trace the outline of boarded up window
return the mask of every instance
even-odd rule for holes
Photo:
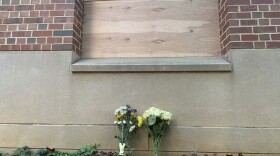
[[[218,17],[218,0],[119,0],[89,1],[85,1],[85,17],[84,26],[83,49],[83,58],[90,58],[126,57],[174,57],[197,56],[215,56],[220,55],[220,49]]]

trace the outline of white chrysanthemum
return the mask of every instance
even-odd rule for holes
[[[114,120],[114,124],[117,124],[119,122],[115,121]]]
[[[137,127],[134,125],[130,127],[129,132],[131,132]]]
[[[126,106],[121,106],[115,110],[114,113],[116,116],[119,112],[121,115],[126,114],[128,107]]]
[[[152,112],[150,110],[146,110],[143,115],[144,120],[145,119],[152,115]]]
[[[162,114],[161,117],[162,120],[167,120],[165,121],[170,120],[172,119],[172,114],[168,112],[166,112]]]

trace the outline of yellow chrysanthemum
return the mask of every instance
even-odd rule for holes
[[[122,116],[123,115],[117,114],[116,116],[116,120],[120,120]]]
[[[140,116],[138,116],[137,119],[138,123],[137,126],[140,127],[143,125],[143,118]]]

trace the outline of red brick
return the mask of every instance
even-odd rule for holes
[[[12,51],[12,50],[16,51],[20,50],[20,45],[0,45],[0,50],[4,50],[2,51],[7,50]]]
[[[34,18],[24,18],[24,23],[43,23],[43,18],[41,17],[38,17]]]
[[[20,13],[20,17],[28,17],[30,14],[30,12],[28,11],[21,11]]]
[[[50,11],[40,11],[40,16],[42,17],[49,16],[50,15]]]
[[[32,35],[33,37],[44,36],[52,36],[52,31],[33,31]]]
[[[273,40],[280,40],[280,34],[271,34],[272,41]]]
[[[23,51],[27,51],[32,50],[30,51],[35,50],[41,50],[41,45],[39,44],[29,44],[27,45],[21,45],[21,50]]]
[[[44,44],[42,43],[46,43],[46,38],[37,38],[37,43]]]
[[[220,40],[221,41],[222,41],[227,37],[226,33],[225,33],[221,35]]]
[[[41,4],[50,4],[50,0],[41,0]]]
[[[17,44],[26,44],[26,38],[17,38]]]
[[[73,23],[74,21],[74,17],[55,17],[54,19],[54,23]]]
[[[73,24],[64,24],[64,29],[73,29]]]
[[[74,16],[75,11],[73,10],[66,10],[65,12],[65,16],[72,16],[70,17]],[[81,19],[80,17],[79,19]]]
[[[236,49],[248,49],[246,48],[250,49],[254,47],[253,42],[231,42],[230,44],[231,48]]]
[[[257,20],[240,20],[241,26],[247,26],[258,25],[258,24]]]
[[[269,19],[258,19],[259,21],[259,25],[269,25]]]
[[[267,5],[258,5],[259,11],[269,11],[269,6]]]
[[[53,23],[54,21],[54,17],[44,17],[44,23]]]
[[[273,0],[251,0],[252,2],[252,4],[273,4]]]
[[[280,5],[272,5],[270,6],[271,10],[272,11],[280,11]]]
[[[8,6],[0,5],[0,10],[3,11],[14,11],[15,10],[15,6]]]
[[[49,37],[51,38],[47,38],[47,43],[62,43],[62,38],[60,37]]]
[[[24,51],[31,50],[31,45],[30,44],[28,45],[21,45],[20,49]]]
[[[16,11],[27,11],[34,10],[34,5],[16,5],[15,8]]]
[[[28,24],[28,30],[37,30],[37,24]]]
[[[50,11],[50,16],[64,16],[64,11]]]
[[[31,2],[31,0],[21,0],[21,4],[30,4]]]
[[[51,3],[65,3],[65,0],[51,0]]]
[[[73,41],[73,37],[64,37],[63,43],[72,43]]]
[[[271,25],[280,25],[280,19],[271,19]]]
[[[35,8],[35,10],[54,10],[54,4],[39,4],[41,5],[36,5]]]
[[[30,11],[30,17],[39,17],[39,11]]]
[[[266,48],[280,48],[280,41],[278,42],[267,42],[266,46],[268,47]]]
[[[52,50],[56,51],[59,50],[73,50],[73,45],[71,44],[52,44]]]
[[[8,29],[9,31],[13,31],[17,30],[17,25],[8,25]]]
[[[265,26],[261,27],[254,27],[253,30],[254,33],[271,33],[276,32],[276,27],[274,26]]]
[[[31,51],[32,50],[41,50],[41,44],[33,44],[31,45],[32,47]]]
[[[265,18],[280,18],[280,12],[265,12],[263,13],[264,17]]]
[[[6,31],[8,27],[7,25],[0,25],[0,31]]]
[[[8,18],[9,16],[9,12],[1,12],[0,14],[0,18]]]
[[[13,31],[12,34],[13,37],[30,37],[31,35],[31,31]]]
[[[49,24],[49,29],[63,29],[63,24]]]
[[[27,30],[28,25],[26,24],[20,24],[22,25],[18,25],[18,30]]]
[[[247,33],[252,33],[252,28],[250,27],[231,27],[228,29],[228,33],[232,34]]]
[[[266,43],[264,42],[254,42],[254,48],[258,49],[262,49],[266,48]]]
[[[254,41],[258,40],[258,35],[241,35],[241,39],[244,41]]]
[[[251,18],[251,13],[229,13],[228,16],[228,18],[233,19],[240,19],[247,18]]]
[[[250,0],[227,0],[226,3],[226,5],[249,5],[250,4]]]
[[[5,44],[5,39],[1,39],[0,37],[0,44]]]
[[[42,44],[42,50],[52,50],[52,48],[50,44]]]
[[[3,24],[19,24],[23,22],[23,18],[5,18],[3,22]]]
[[[238,12],[238,6],[228,6],[226,9],[227,12]]]
[[[245,12],[250,11],[258,11],[258,6],[256,5],[249,5],[247,6],[240,6],[240,10],[243,12],[244,12],[247,11]]]
[[[0,32],[0,38],[9,37],[11,37],[11,32]]]
[[[55,10],[61,10],[74,9],[75,8],[75,4],[56,4]]]
[[[40,0],[31,0],[31,4],[39,4],[40,2]]]
[[[9,18],[10,16],[10,18],[14,18],[19,17],[19,12],[17,11],[13,11],[15,12],[10,12]]]
[[[74,38],[73,40],[73,44],[77,47],[79,46],[79,42]]]

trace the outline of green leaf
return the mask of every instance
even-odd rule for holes
[[[156,116],[152,115],[154,116],[150,116],[148,119],[148,125],[150,126],[155,124],[156,120]]]

